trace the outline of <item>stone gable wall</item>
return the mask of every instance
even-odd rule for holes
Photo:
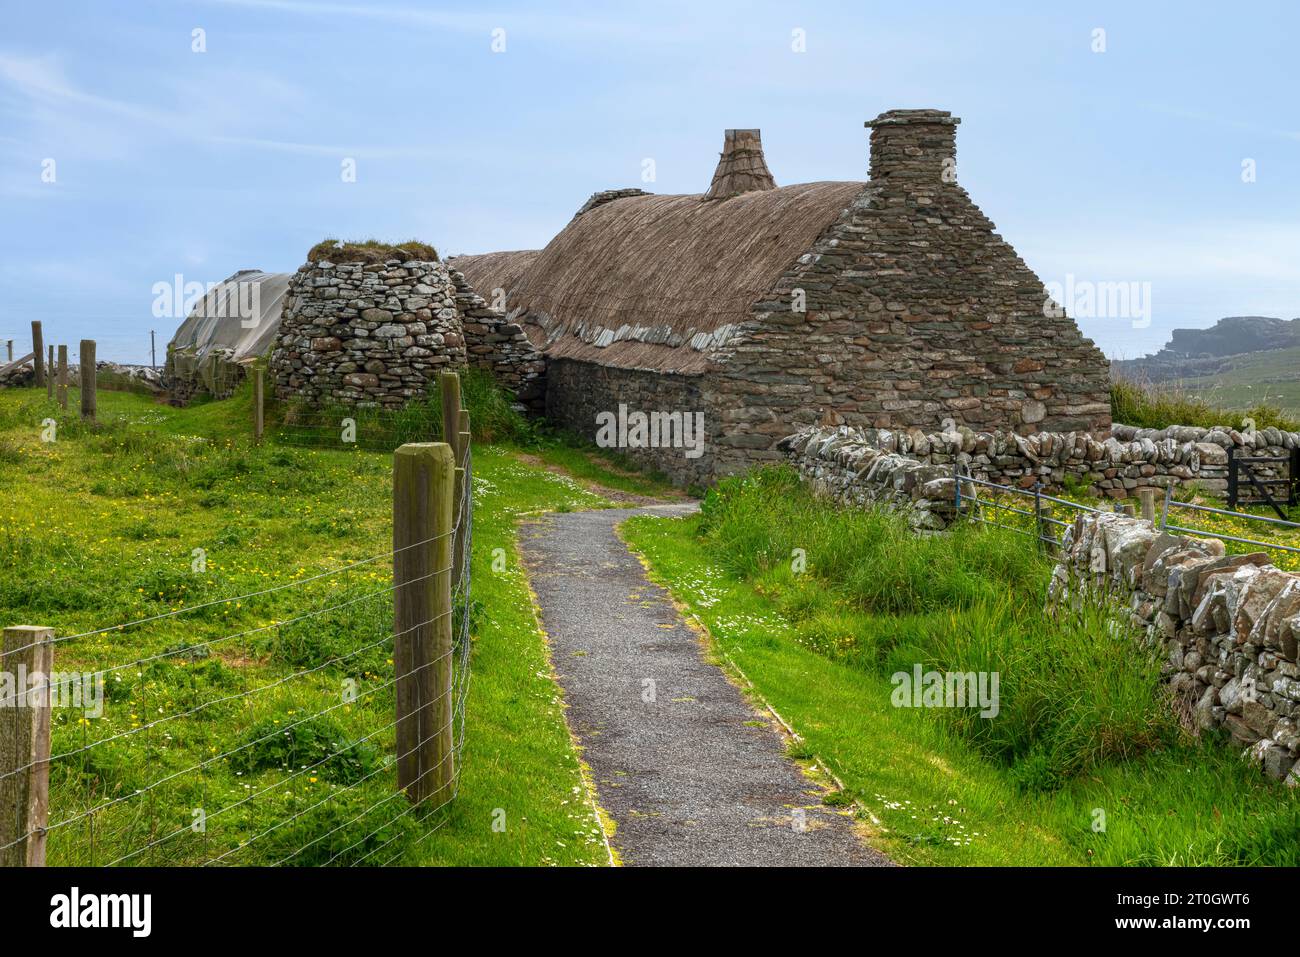
[[[954,123],[937,114],[933,123],[914,116],[873,129],[871,181],[850,207],[783,276],[720,368],[715,388],[727,398],[720,459],[724,471],[734,471],[749,463],[780,459],[774,445],[784,434],[815,423],[883,428],[937,428],[946,417],[978,431],[1000,429],[1026,434],[1046,430],[1104,435],[1110,426],[1108,361],[1067,316],[1047,317],[1045,287],[960,186],[950,180],[955,161]],[[806,312],[795,312],[796,290],[802,290]]]

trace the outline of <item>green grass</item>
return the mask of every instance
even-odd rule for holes
[[[530,451],[547,464],[562,470],[580,481],[599,484],[607,488],[635,495],[658,497],[674,497],[681,494],[673,491],[665,477],[659,474],[637,471],[636,466],[624,457],[606,450],[594,448],[571,436],[542,435],[530,445]]]
[[[353,263],[357,262],[371,264],[382,263],[391,259],[429,261],[437,262],[439,258],[435,247],[418,240],[410,240],[402,243],[394,244],[372,239],[361,241],[344,241],[328,238],[312,247],[307,256],[309,262],[329,261],[337,263]]]
[[[1264,778],[1219,741],[1195,741],[1179,728],[1164,696],[1157,663],[1129,634],[1110,630],[1096,615],[1053,624],[1041,612],[1047,568],[1020,536],[971,526],[943,536],[915,537],[895,515],[859,510],[837,510],[815,501],[782,469],[725,482],[706,500],[703,515],[683,520],[636,518],[623,529],[658,577],[704,622],[716,644],[844,782],[879,846],[902,863],[955,865],[1182,864],[1300,864],[1300,795]],[[939,671],[998,671],[1001,710],[991,719],[969,709],[894,708],[891,676],[916,664]]]
[[[1189,379],[1176,384],[1153,384],[1122,380],[1113,381],[1111,388],[1112,417],[1115,422],[1139,427],[1161,429],[1176,425],[1209,428],[1219,426],[1243,428],[1246,418],[1253,419],[1257,430],[1273,426],[1286,431],[1300,431],[1300,401],[1288,401],[1288,396],[1259,384],[1259,389],[1242,382],[1230,389],[1221,387],[1216,380]],[[1295,397],[1300,400],[1300,382],[1293,384]]]
[[[359,408],[337,405],[313,408],[302,403],[269,401],[265,414],[266,431],[277,442],[317,448],[378,451],[389,450],[405,442],[443,441],[441,397],[436,379],[425,395],[399,409]],[[537,427],[524,417],[486,371],[472,368],[461,371],[462,401],[470,415],[471,429],[477,441],[530,447],[537,444]],[[245,403],[246,415],[251,416],[251,387],[246,382],[235,395]]]
[[[391,550],[391,453],[249,445],[250,399],[246,384],[232,399],[173,409],[129,393],[101,392],[99,426],[84,425],[31,389],[0,392],[0,622],[49,625],[63,636],[178,610],[178,616],[67,641],[56,648],[57,670],[100,671],[147,657],[157,660],[107,673],[104,716],[88,719],[66,708],[54,712],[53,753],[76,752],[54,763],[51,778],[51,824],[120,797],[120,803],[50,832],[50,864],[104,864],[156,841],[127,864],[193,864],[227,854],[225,864],[274,863],[298,851],[294,864],[398,862],[467,865],[593,865],[607,862],[598,824],[591,810],[514,543],[516,519],[537,510],[603,507],[606,501],[576,481],[529,465],[510,446],[475,447],[473,671],[459,796],[448,810],[423,821],[393,795],[392,740],[390,561],[383,557],[344,573],[257,598],[185,612],[197,604],[302,580]],[[206,832],[189,830],[195,807],[207,813]],[[57,422],[57,442],[40,441],[45,419]],[[357,701],[345,703],[341,689],[355,681]],[[195,713],[146,728],[151,722],[185,710]],[[294,618],[341,603],[345,606],[299,621]]]
[[[1242,410],[1265,406],[1278,410],[1292,423],[1300,421],[1300,346],[1242,354],[1222,360],[1222,366],[1218,371],[1200,375],[1187,375],[1162,388],[1197,397],[1209,405],[1229,410],[1238,410],[1235,416],[1224,421],[1232,424],[1238,421]]]

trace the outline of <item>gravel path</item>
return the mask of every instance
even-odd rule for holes
[[[681,515],[696,507],[691,503],[549,515],[522,528],[521,546],[553,650],[554,663],[569,704],[568,717],[595,777],[600,803],[617,824],[612,843],[625,865],[889,865],[888,859],[859,842],[846,815],[820,804],[820,792],[784,755],[781,738],[716,667],[703,661],[701,644],[663,590],[649,582],[641,565],[614,532],[619,522],[638,514]],[[799,808],[806,822],[802,830],[794,825]]]

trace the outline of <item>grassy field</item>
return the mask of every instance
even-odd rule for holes
[[[1234,373],[1228,378],[1218,376],[1186,379],[1178,382],[1156,384],[1120,379],[1111,384],[1112,418],[1116,422],[1139,427],[1160,429],[1177,425],[1211,428],[1224,426],[1242,429],[1250,419],[1259,430],[1272,426],[1288,431],[1300,431],[1300,381],[1269,382],[1261,371]],[[1288,361],[1294,363],[1300,350],[1286,350],[1293,358],[1277,360],[1285,366]],[[1260,353],[1260,363],[1277,353]]]
[[[1209,404],[1233,410],[1248,410],[1262,405],[1276,408],[1292,421],[1300,421],[1300,347],[1244,354],[1231,360],[1228,367],[1209,375],[1184,377],[1177,382],[1176,388],[1200,398]]]
[[[1193,739],[1180,729],[1163,694],[1158,665],[1127,633],[1115,633],[1098,619],[1051,622],[1041,612],[1049,568],[1020,535],[968,526],[943,537],[918,538],[887,513],[832,510],[808,497],[788,470],[777,469],[726,482],[706,499],[703,515],[682,520],[638,518],[624,525],[624,535],[673,593],[706,626],[721,657],[737,666],[804,739],[797,756],[818,756],[841,778],[880,847],[903,863],[950,865],[1296,865],[1300,860],[1300,793],[1267,780],[1219,742]],[[894,707],[892,675],[917,665],[940,671],[999,672],[1000,711],[990,719],[971,710]]]
[[[423,863],[469,865],[599,865],[608,858],[588,797],[514,545],[517,516],[539,510],[601,507],[609,503],[586,485],[528,462],[508,446],[475,447],[473,670],[459,795],[449,809],[422,821],[395,792],[392,765],[391,454],[378,452],[318,450],[248,443],[250,404],[247,388],[230,400],[173,409],[129,393],[100,393],[100,425],[88,428],[32,390],[0,390],[0,622],[53,626],[61,636],[97,632],[56,645],[55,670],[103,672],[106,698],[101,718],[56,710],[51,771],[51,864],[269,864]],[[294,582],[301,584],[242,601],[197,606]],[[121,630],[113,625],[175,612],[173,616]],[[340,689],[354,681],[355,701],[347,703]],[[603,477],[595,459],[586,464],[591,479]],[[195,808],[204,813],[204,828],[194,829]]]
[[[524,513],[608,506],[605,488],[632,495],[665,495],[664,486],[561,439],[530,436],[526,448],[480,444],[475,450],[473,669],[459,797],[427,820],[395,796],[392,754],[390,541],[391,456],[384,452],[248,444],[249,395],[175,410],[135,394],[100,393],[101,424],[88,428],[29,389],[0,392],[0,621],[53,626],[61,637],[93,632],[57,645],[56,669],[105,674],[104,715],[55,712],[50,848],[52,864],[315,864],[602,865],[608,860],[515,549],[515,522]],[[843,780],[875,842],[900,862],[922,864],[1300,864],[1300,795],[1265,780],[1218,742],[1192,740],[1177,726],[1162,695],[1156,662],[1097,621],[1049,623],[1039,612],[1048,568],[1019,535],[968,528],[940,538],[916,538],[888,514],[832,511],[814,504],[783,469],[727,482],[691,520],[636,519],[624,531],[658,575],[708,628],[725,663],[734,664],[805,738],[792,757],[819,756]],[[940,670],[998,671],[1002,677],[1000,715],[893,707],[891,675],[917,664]],[[510,439],[519,427],[492,396],[471,397],[488,434]],[[120,631],[111,625],[167,615]],[[207,603],[271,589],[241,602]]]

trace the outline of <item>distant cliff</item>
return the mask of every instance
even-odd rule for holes
[[[1167,345],[1154,355],[1130,360],[1113,360],[1112,371],[1127,378],[1144,379],[1155,382],[1214,374],[1232,365],[1234,359],[1242,355],[1300,346],[1300,318],[1288,320],[1261,316],[1239,316],[1220,319],[1214,326],[1202,329],[1175,329]]]

